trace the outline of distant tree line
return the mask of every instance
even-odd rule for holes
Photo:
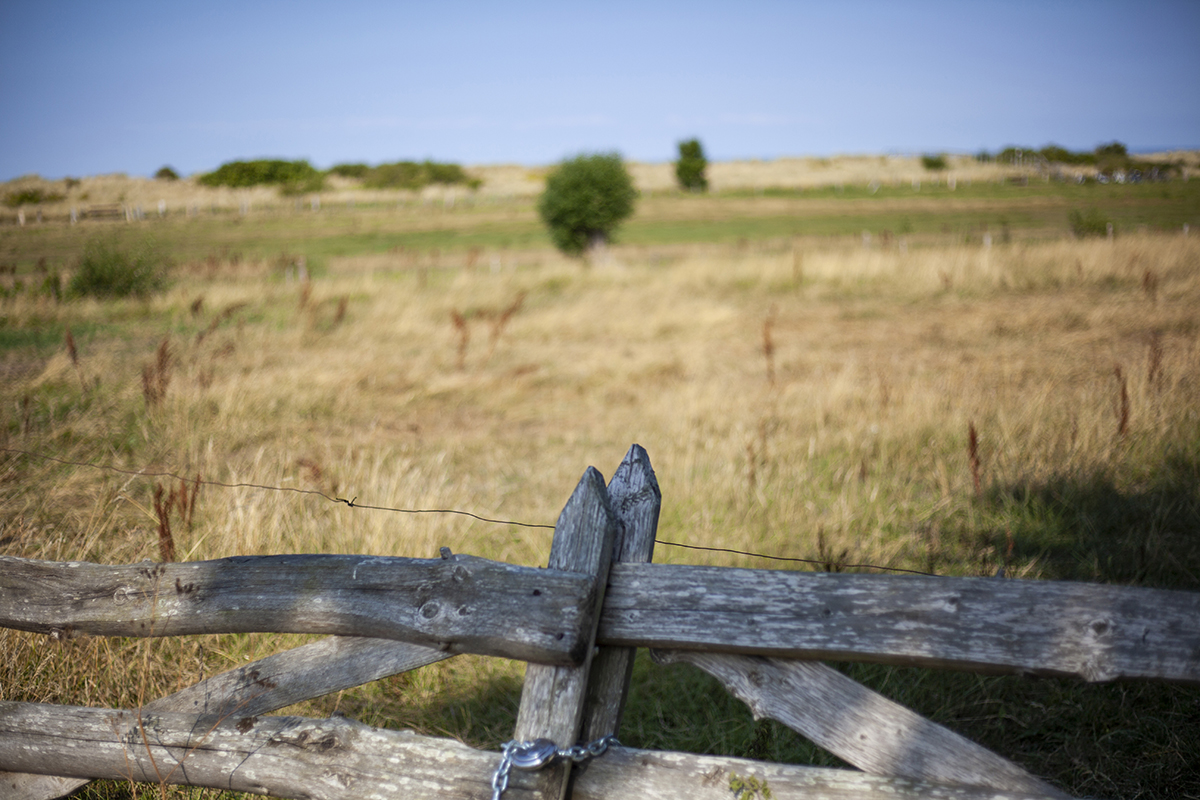
[[[7,194],[4,199],[4,204],[9,207],[16,208],[23,205],[33,205],[60,201],[65,197],[61,194],[47,191],[39,187],[33,187],[18,190]]]
[[[212,172],[201,175],[197,180],[201,185],[240,188],[263,185],[277,186],[287,195],[321,190],[326,178],[330,174],[362,181],[363,187],[418,190],[432,184],[460,184],[477,189],[481,182],[468,176],[460,165],[451,163],[399,161],[372,166],[362,163],[337,164],[328,170],[318,170],[305,160],[258,159],[225,163]]]
[[[197,180],[201,185],[214,187],[223,186],[234,188],[245,188],[260,185],[276,185],[289,192],[302,192],[320,188],[324,179],[324,173],[312,167],[307,160],[289,161],[274,159],[260,159],[247,161],[234,161],[223,164],[215,171],[201,175]]]
[[[986,150],[976,154],[976,159],[981,162],[997,162],[1007,164],[1017,164],[1040,158],[1050,163],[1077,166],[1093,166],[1102,171],[1108,171],[1129,168],[1133,162],[1125,145],[1116,141],[1098,146],[1091,151],[1073,151],[1055,144],[1049,144],[1039,149],[1010,146],[993,155]],[[1150,166],[1170,167],[1170,163]],[[1138,162],[1143,166],[1147,166],[1147,162]]]
[[[1055,144],[1049,144],[1041,148],[1009,146],[994,155],[986,150],[976,153],[976,160],[985,163],[996,162],[1010,164],[1016,164],[1028,159],[1042,158],[1051,163],[1075,165],[1097,166],[1102,160],[1106,161],[1119,160],[1123,162],[1129,160],[1126,146],[1118,141],[1096,147],[1093,151],[1072,151]]]
[[[977,161],[1030,166],[1042,160],[1045,164],[1095,167],[1099,175],[1109,175],[1120,172],[1142,171],[1161,179],[1178,173],[1184,162],[1154,162],[1143,158],[1135,160],[1129,155],[1126,145],[1117,141],[1095,147],[1093,151],[1073,151],[1052,143],[1039,149],[1008,146],[995,155],[984,150],[976,155]]]
[[[346,163],[333,166],[328,172],[343,177],[361,180],[365,188],[389,188],[418,190],[432,184],[454,185],[459,184],[477,189],[481,184],[481,180],[471,178],[458,163],[440,163],[427,160],[422,162],[400,161],[371,166],[364,163]]]

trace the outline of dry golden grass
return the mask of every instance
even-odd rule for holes
[[[6,302],[9,327],[71,325],[79,358],[10,348],[3,364],[3,446],[97,464],[312,491],[374,505],[413,509],[457,509],[506,520],[550,524],[589,463],[609,475],[632,441],[647,447],[663,488],[662,540],[786,556],[970,574],[1126,580],[1100,561],[1068,565],[1024,532],[1005,499],[1062,480],[1109,480],[1117,493],[1145,493],[1172,452],[1196,462],[1200,341],[1200,241],[1176,236],[1127,236],[1116,240],[896,249],[810,244],[750,251],[712,246],[681,247],[652,262],[639,249],[615,247],[610,265],[590,270],[545,251],[522,267],[414,269],[399,255],[330,259],[327,274],[309,284],[289,282],[253,262],[223,266],[219,280],[193,274],[153,301],[55,303],[26,297]],[[173,519],[178,557],[191,560],[257,553],[330,552],[434,557],[439,547],[522,564],[545,564],[551,532],[438,513],[408,514],[352,509],[313,494],[203,486],[191,528]],[[100,471],[6,453],[0,456],[0,553],[40,558],[128,562],[158,557],[153,485],[173,481]],[[298,640],[294,637],[212,637],[146,644],[86,640],[61,643],[4,631],[0,698],[128,706]],[[504,725],[449,719],[437,692],[472,683],[514,686],[520,669],[506,662],[459,662],[400,682],[418,696],[409,709],[395,697],[350,693],[300,709],[322,714],[339,704],[371,722],[446,731],[486,744]],[[165,334],[171,342],[170,383],[161,403],[147,405],[140,376]],[[656,561],[774,566],[757,558],[658,546]],[[1173,585],[1200,587],[1194,548],[1172,565]],[[1150,530],[1147,559],[1173,553],[1175,531]],[[966,438],[975,426],[985,500],[976,497]],[[1119,366],[1126,383],[1127,431],[1121,427]],[[462,358],[454,315],[470,333]],[[523,298],[498,332],[494,321]],[[768,319],[772,379],[763,345]]]
[[[931,173],[923,167],[919,157],[909,156],[840,155],[828,158],[784,158],[762,161],[712,162],[707,173],[712,191],[781,188],[789,189],[839,185],[866,185],[874,181],[884,184],[904,183],[909,184],[914,180],[930,183],[937,181],[945,183],[950,176],[959,181],[975,180],[982,181],[1002,179],[1013,172],[1011,168],[977,162],[973,157],[949,157],[948,162],[950,169],[940,173]],[[673,163],[658,164],[632,164],[630,168],[638,187],[643,190],[669,191],[677,188]]]
[[[545,252],[540,266],[514,271],[434,270],[423,289],[413,271],[380,272],[381,259],[335,259],[301,308],[301,285],[263,278],[186,282],[139,312],[185,330],[203,330],[227,308],[233,311],[211,334],[172,335],[173,375],[163,404],[139,414],[114,456],[125,467],[151,462],[214,479],[291,485],[388,505],[453,507],[523,520],[550,523],[585,464],[611,468],[632,440],[646,445],[661,473],[668,506],[745,506],[749,444],[778,471],[787,465],[790,527],[811,530],[824,513],[804,510],[804,465],[835,453],[884,452],[932,429],[963,437],[972,418],[995,451],[988,469],[995,480],[998,458],[1036,473],[1046,441],[1015,438],[1072,417],[1078,458],[1108,458],[1114,363],[1123,365],[1131,386],[1135,432],[1160,437],[1171,413],[1196,365],[1197,244],[1184,238],[1128,237],[1121,240],[913,250],[820,249],[729,255],[725,249],[694,247],[668,266],[651,267],[618,249],[612,266],[590,271]],[[332,544],[324,528],[337,517],[339,549],[427,555],[491,529],[453,518],[371,515],[277,493],[211,491],[202,500],[213,522],[187,550],[190,558],[303,549]],[[150,322],[80,341],[78,370],[63,351],[34,368],[29,355],[9,353],[9,416],[26,396],[62,394],[61,411],[31,426],[21,441],[52,444],[66,435],[91,447],[111,444],[123,421],[111,417],[142,402],[142,367],[153,362],[162,329]],[[36,317],[103,329],[113,307],[88,300],[65,306],[30,300],[9,310],[10,325]],[[676,532],[702,544],[752,545],[754,537],[739,525]],[[885,469],[904,481],[940,480],[935,463],[903,461]],[[1157,330],[1162,354],[1157,389],[1145,386],[1151,338]],[[535,541],[494,555],[536,563],[544,557],[544,541]],[[761,330],[772,317],[774,385],[768,383]],[[494,341],[494,319],[522,293],[527,298]],[[472,332],[460,370],[453,314]],[[65,487],[110,482],[101,475],[73,472]],[[955,493],[970,476],[957,465],[946,470]],[[1158,277],[1153,298],[1143,285],[1147,269]],[[81,392],[80,370],[101,385]],[[297,464],[321,464],[319,481]],[[198,296],[204,299],[199,316],[186,311]],[[103,449],[88,460],[110,461]],[[858,459],[843,468],[857,476]]]

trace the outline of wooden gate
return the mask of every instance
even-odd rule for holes
[[[609,483],[589,467],[558,518],[547,569],[531,569],[443,551],[439,560],[325,555],[243,557],[207,562],[110,566],[0,558],[0,625],[60,637],[88,635],[156,636],[255,631],[326,633],[330,637],[223,673],[137,709],[101,709],[0,701],[0,799],[43,800],[64,795],[94,778],[195,785],[293,798],[336,800],[490,798],[501,755],[446,739],[373,728],[340,716],[322,720],[265,714],[292,704],[470,652],[526,660],[528,664],[514,740],[551,739],[561,749],[618,733],[636,647],[650,647],[658,663],[690,663],[714,675],[758,716],[779,720],[862,771],[830,769],[612,746],[581,770],[561,761],[537,772],[513,771],[505,798],[740,800],[799,798],[1061,798],[1067,796],[1023,768],[899,705],[818,661],[826,659],[1077,677],[1084,680],[1155,679],[1200,684],[1200,593],[1052,582],[794,572],[651,564],[661,497],[646,451],[634,444]]]

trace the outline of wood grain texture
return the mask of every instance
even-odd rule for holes
[[[652,564],[614,564],[598,634],[599,644],[724,652],[809,659],[867,661],[909,666],[944,667],[984,672],[1077,677],[1094,682],[1122,679],[1158,679],[1200,685],[1200,593],[1064,582],[798,572]]]
[[[519,567],[478,559],[417,559],[335,555],[282,555],[231,558],[202,562],[109,566],[79,562],[59,563],[0,556],[0,626],[55,635],[165,636],[202,633],[276,632],[315,633],[394,639],[455,652],[468,652],[557,664],[581,663],[590,647],[595,611],[591,580],[568,572]]]
[[[478,800],[490,797],[490,780],[501,754],[476,750],[451,740],[373,728],[342,718],[318,720],[289,717],[228,717],[142,713],[76,707],[0,702],[0,765],[30,771],[68,764],[79,777],[186,784],[308,800]],[[764,763],[742,759],[617,748],[590,763],[574,782],[573,800],[653,799],[660,800],[732,800],[735,786],[757,785],[761,790],[742,795],[742,800],[762,800],[767,789],[774,800],[1038,800],[1045,795],[943,785],[869,775],[859,772]],[[538,773],[513,772],[505,800],[548,800],[537,788]],[[2,782],[0,796],[10,797]]]
[[[719,679],[727,689],[750,707],[756,719],[771,718],[784,723],[818,745],[869,774],[1036,793],[1065,799],[1066,795],[1005,758],[933,722],[871,690],[825,664],[725,654],[657,650],[652,652],[657,663],[690,663]]]
[[[574,781],[572,800],[615,800],[627,798],[654,800],[765,800],[768,796],[773,800],[1052,800],[1048,796],[1032,792],[1015,792],[966,786],[952,786],[908,779],[878,776],[847,770],[778,764],[726,757],[615,748],[590,764]]]
[[[661,503],[661,492],[647,453],[641,446],[633,444],[608,484],[608,495],[619,524],[614,550],[613,563],[649,563],[652,558]],[[580,735],[580,741],[589,742],[618,733],[627,697],[636,649],[628,647],[600,647],[591,666],[584,720]]]
[[[281,708],[449,658],[451,653],[395,641],[346,637],[330,637],[323,640],[282,652],[209,678],[175,693],[145,704],[143,711],[147,713],[179,712],[224,717],[235,715],[242,717],[266,714]],[[86,780],[55,776],[0,772],[0,797],[24,800],[48,800],[66,795],[85,784]]]
[[[490,796],[490,780],[501,754],[474,750],[453,740],[375,729],[344,718],[314,720],[284,716],[227,716],[121,711],[63,706],[0,702],[0,766],[30,772],[67,770],[76,777],[190,785],[311,800],[479,800]],[[534,787],[536,775],[514,772],[505,800],[543,798]],[[14,798],[4,783],[0,783],[0,797]]]
[[[602,474],[589,466],[562,512],[556,525],[549,561],[549,568],[582,573],[590,578],[596,620],[600,617],[618,524]],[[561,748],[575,745],[581,730],[595,627],[588,631],[588,654],[580,666],[528,665],[513,739],[523,741],[544,738],[552,740]],[[562,798],[566,792],[571,765],[567,763],[549,767],[539,773],[539,788],[550,798]]]

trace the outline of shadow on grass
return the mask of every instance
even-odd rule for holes
[[[777,762],[836,767],[848,766],[844,762],[811,743],[784,725],[769,719],[755,720],[748,706],[730,694],[718,680],[690,665],[661,666],[654,663],[646,650],[639,650],[635,662],[628,701],[619,734],[620,739],[626,746],[655,750],[669,750],[711,755],[723,755]]]
[[[863,664],[834,665],[859,682],[1011,760],[1075,796],[1103,798],[1175,798],[1200,796],[1200,765],[1194,757],[1200,713],[1200,688],[1152,683],[1087,684],[1077,680],[985,676],[969,673]]]
[[[1047,579],[1076,580],[1189,590],[1200,590],[1200,455],[1177,452],[1168,455],[1138,489],[1122,489],[1110,475],[1097,474],[1054,477],[1044,482],[1015,484],[994,489],[986,499],[992,530],[986,534],[998,548],[1008,548],[1007,539],[1011,533],[1011,562],[1024,563],[1037,559],[1039,576]]]
[[[481,749],[499,750],[502,744],[512,738],[523,684],[524,665],[518,662],[467,654],[386,678],[291,708],[286,712],[314,716],[327,716],[335,711],[372,726],[401,730],[411,730],[424,735],[449,737]]]
[[[1089,684],[1074,680],[984,676],[955,672],[850,664],[839,666],[857,680],[1014,761],[1078,796],[1159,798],[1200,797],[1200,762],[1193,756],[1200,741],[1200,688],[1145,682]],[[1057,475],[1043,481],[1023,481],[991,488],[971,512],[943,522],[944,542],[955,542],[966,551],[990,553],[1013,569],[1032,564],[1031,577],[1194,591],[1200,590],[1200,455],[1179,445],[1135,477],[1100,471]],[[951,563],[956,554],[939,553]]]

